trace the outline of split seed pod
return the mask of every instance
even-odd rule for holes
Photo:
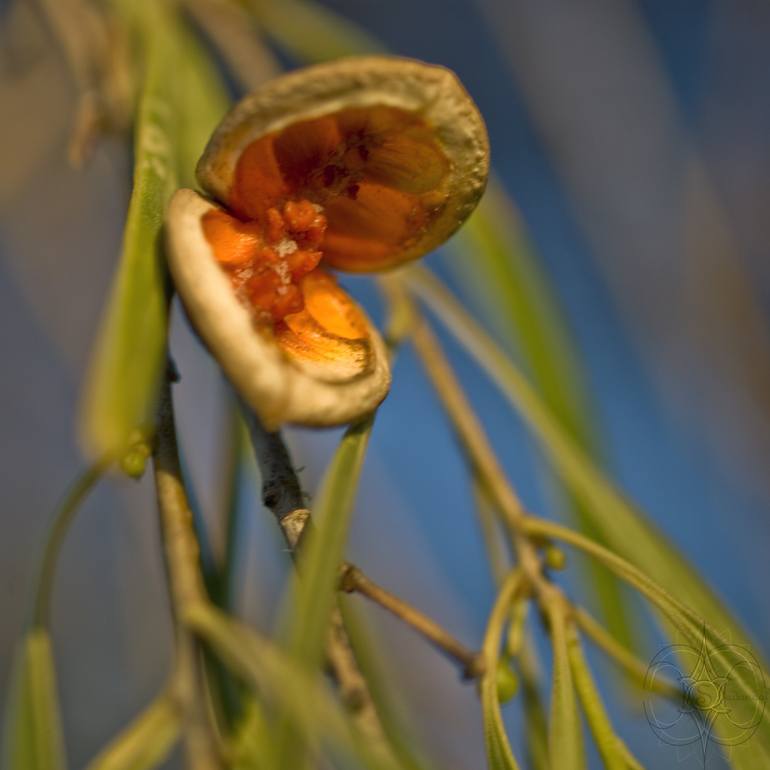
[[[373,325],[326,268],[362,273],[387,269],[420,257],[444,242],[470,214],[483,192],[488,172],[488,141],[478,110],[453,73],[443,68],[391,56],[346,59],[297,71],[275,79],[236,105],[215,131],[197,167],[197,177],[208,198],[190,190],[178,190],[167,211],[168,259],[174,282],[190,320],[241,395],[270,429],[286,422],[320,426],[343,424],[374,410],[388,392],[390,377],[385,346]]]

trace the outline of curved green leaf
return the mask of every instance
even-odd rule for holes
[[[356,661],[365,679],[383,729],[395,756],[399,761],[405,770],[428,770],[432,767],[420,747],[420,743],[410,725],[410,711],[398,692],[393,681],[389,681],[389,668],[381,650],[381,645],[347,596],[339,595],[339,602],[344,628],[347,635]]]
[[[95,758],[89,764],[85,770],[150,770],[160,765],[166,758],[180,736],[182,724],[182,713],[170,690],[161,694]]]
[[[567,642],[569,663],[572,676],[584,713],[605,766],[609,770],[628,770],[629,766],[628,758],[629,752],[624,749],[622,742],[615,733],[583,653],[579,638],[574,626],[571,622],[567,628]],[[637,762],[635,766],[641,770],[641,766]]]
[[[298,565],[298,575],[293,582],[292,599],[289,604],[291,617],[288,633],[288,649],[301,664],[309,668],[318,668],[322,662],[332,608],[336,599],[339,569],[342,562],[361,471],[373,423],[373,417],[351,426],[345,433],[325,474],[313,505],[313,527],[303,535]]]
[[[518,669],[522,684],[522,693],[525,721],[525,748],[528,760],[532,770],[549,770],[547,723],[544,706],[539,687],[540,667],[534,643],[528,634],[525,634],[517,659]]]
[[[53,591],[55,574],[60,551],[70,526],[85,499],[110,465],[108,459],[96,462],[85,470],[74,480],[55,513],[48,532],[37,581],[33,614],[33,624],[40,628],[47,628],[49,624],[50,605]]]
[[[582,731],[569,662],[567,639],[565,609],[560,598],[547,605],[546,610],[553,654],[550,718],[548,741],[550,767],[562,770],[580,770],[586,767],[582,738]]]
[[[21,641],[12,673],[12,683],[6,710],[4,734],[4,766],[9,770],[66,770],[66,759],[58,705],[55,671],[50,638],[46,630],[38,626],[29,631]]]
[[[487,625],[482,648],[485,670],[480,682],[482,714],[484,725],[484,737],[489,770],[518,770],[519,766],[512,752],[502,719],[497,687],[497,673],[500,649],[504,626],[513,601],[522,581],[521,572],[514,570],[508,574],[498,593]]]
[[[304,742],[317,752],[324,746],[331,746],[350,758],[354,758],[373,770],[395,770],[399,765],[382,755],[360,737],[342,706],[322,680],[320,673],[298,665],[294,657],[282,651],[274,644],[239,622],[228,617],[211,606],[199,605],[192,608],[185,617],[185,622],[215,651],[232,670],[264,697],[277,704],[284,710]]]
[[[7,705],[4,733],[4,766],[9,770],[63,770],[66,764],[57,697],[54,664],[48,628],[51,596],[59,553],[69,527],[84,500],[107,468],[109,462],[103,459],[95,463],[76,478],[55,513],[46,541],[37,581],[31,627],[22,638],[11,677],[12,684]]]

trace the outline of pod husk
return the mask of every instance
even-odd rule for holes
[[[321,427],[348,423],[374,410],[387,394],[390,384],[390,374],[386,349],[378,332],[361,310],[368,332],[371,359],[368,370],[346,381],[329,382],[310,375],[288,357],[272,337],[259,331],[250,310],[239,300],[228,278],[215,259],[213,251],[203,232],[202,219],[205,213],[219,206],[192,190],[180,189],[171,198],[166,217],[167,259],[175,285],[190,322],[219,363],[236,390],[269,430],[275,429],[285,422]]]
[[[197,167],[197,178],[207,193],[226,205],[233,182],[236,166],[243,150],[253,141],[298,122],[320,117],[351,108],[380,106],[395,107],[418,115],[434,130],[438,145],[449,161],[448,177],[441,189],[447,194],[442,209],[420,236],[393,253],[392,267],[419,258],[439,246],[451,236],[475,208],[485,188],[489,169],[489,146],[485,125],[474,103],[454,73],[443,67],[398,57],[371,56],[346,58],[298,70],[276,78],[238,103],[216,129]]]

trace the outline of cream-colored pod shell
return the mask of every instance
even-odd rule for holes
[[[272,80],[237,104],[218,126],[197,166],[197,177],[204,190],[223,203],[227,202],[238,160],[246,147],[257,139],[295,123],[331,114],[345,109],[378,106],[394,107],[418,114],[435,132],[437,142],[451,164],[443,190],[448,194],[444,208],[419,237],[394,255],[394,265],[419,258],[439,246],[458,229],[476,206],[485,188],[489,170],[489,146],[485,124],[476,106],[454,73],[443,67],[398,57],[373,56],[347,58],[298,70]]]
[[[238,299],[227,277],[216,261],[202,228],[202,215],[218,206],[192,190],[180,189],[171,197],[166,216],[167,259],[176,289],[191,323],[223,369],[236,390],[269,430],[276,429],[285,422],[320,427],[346,424],[374,410],[386,396],[390,385],[390,371],[385,348],[377,329],[366,319],[371,347],[372,363],[368,371],[344,382],[328,382],[311,377],[289,359],[273,339],[255,330],[251,313]]]

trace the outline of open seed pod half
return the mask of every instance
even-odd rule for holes
[[[329,268],[361,273],[387,269],[422,256],[445,241],[470,214],[483,192],[488,172],[488,141],[479,112],[453,73],[444,68],[392,57],[349,58],[297,71],[274,80],[236,105],[215,131],[197,167],[198,179],[208,198],[190,190],[177,191],[167,211],[168,258],[174,282],[191,321],[242,396],[269,428],[288,422],[322,426],[346,423],[373,410],[387,394],[390,378],[384,344],[363,312],[337,283]]]

